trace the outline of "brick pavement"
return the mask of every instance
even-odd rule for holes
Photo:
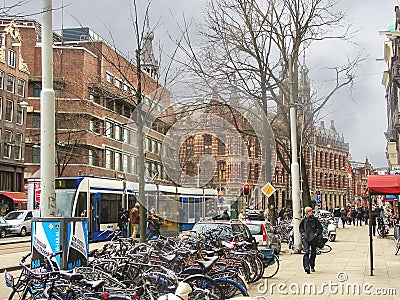
[[[373,238],[374,262],[374,276],[370,276],[369,241],[368,226],[356,227],[349,225],[344,228],[338,228],[337,242],[329,243],[333,249],[330,253],[317,255],[316,264],[316,272],[307,275],[302,268],[302,254],[291,254],[286,244],[283,248],[284,252],[280,255],[280,269],[277,275],[260,288],[273,287],[271,295],[271,288],[264,293],[259,293],[259,282],[251,286],[250,291],[251,296],[264,295],[268,299],[380,299],[400,299],[400,256],[394,256],[395,242],[393,236],[382,239],[377,237]],[[378,293],[393,293],[397,294],[388,296],[378,295]],[[282,289],[286,294],[280,293],[277,288],[280,283]],[[303,286],[307,289],[303,292],[297,293],[296,288],[303,290]],[[332,282],[331,286],[332,292],[329,291],[329,287],[322,284],[329,284]],[[308,287],[305,283],[310,283],[311,289],[311,294]],[[316,296],[313,290],[314,285],[316,289]],[[358,294],[358,285],[361,289]],[[356,292],[353,294],[353,286]]]

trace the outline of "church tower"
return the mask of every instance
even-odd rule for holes
[[[143,38],[143,45],[141,55],[141,65],[143,70],[151,77],[156,80],[158,80],[159,74],[158,75],[159,67],[158,62],[155,58],[154,54],[153,47],[154,32],[150,29],[149,21],[149,17],[147,14],[147,30]]]

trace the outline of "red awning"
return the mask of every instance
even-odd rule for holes
[[[27,194],[23,193],[15,192],[0,192],[0,194],[1,194],[13,200],[15,204],[16,203],[27,203]]]
[[[369,175],[368,178],[368,189],[370,194],[377,195],[400,195],[400,175]]]

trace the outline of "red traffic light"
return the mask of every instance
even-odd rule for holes
[[[247,196],[250,195],[250,186],[247,182],[245,185],[244,183],[243,190],[243,195]]]
[[[321,193],[318,189],[315,193],[317,195],[321,195]]]

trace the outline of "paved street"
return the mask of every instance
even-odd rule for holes
[[[265,289],[265,285],[258,287],[259,283],[252,285],[251,290],[251,295],[265,295],[267,299],[362,299],[399,299],[400,289],[400,256],[394,256],[395,242],[393,236],[384,239],[374,238],[374,276],[370,276],[368,226],[356,227],[350,225],[344,229],[338,228],[337,241],[330,243],[333,249],[330,253],[318,255],[316,262],[316,272],[308,275],[302,269],[302,255],[291,254],[286,245],[284,246],[285,253],[280,255],[281,267],[277,275],[266,282],[272,290],[260,294],[259,289]],[[302,293],[304,283],[310,283],[312,288],[316,287],[316,294],[308,292],[308,288]],[[382,296],[377,293],[394,293],[398,294],[393,296]],[[356,287],[356,292],[352,293],[353,289],[348,287]],[[281,284],[282,294],[277,288]],[[295,291],[298,286],[301,292]],[[331,292],[328,288],[331,284]],[[396,290],[387,290],[392,288]]]
[[[368,226],[356,227],[348,226],[344,229],[338,228],[338,239],[332,245],[334,251],[317,256],[316,273],[308,275],[304,272],[301,265],[302,255],[291,254],[284,243],[283,251],[280,256],[281,266],[279,273],[273,278],[265,282],[270,289],[265,292],[261,292],[266,286],[262,280],[251,286],[250,292],[252,296],[264,296],[268,299],[380,299],[399,299],[400,287],[399,275],[400,271],[400,256],[394,256],[394,240],[392,236],[385,239],[374,238],[374,253],[375,265],[374,276],[370,276],[369,259]],[[0,269],[14,265],[17,265],[19,259],[24,252],[0,254]],[[0,276],[0,299],[6,299],[10,289],[5,287],[3,274]],[[378,296],[376,292],[397,293],[390,296]],[[316,289],[316,296],[313,290],[311,294],[307,291],[309,286]],[[302,292],[305,283],[309,283],[305,292]],[[91,244],[90,249],[97,245]],[[18,275],[18,270],[12,272]],[[300,292],[296,292],[297,286]]]

